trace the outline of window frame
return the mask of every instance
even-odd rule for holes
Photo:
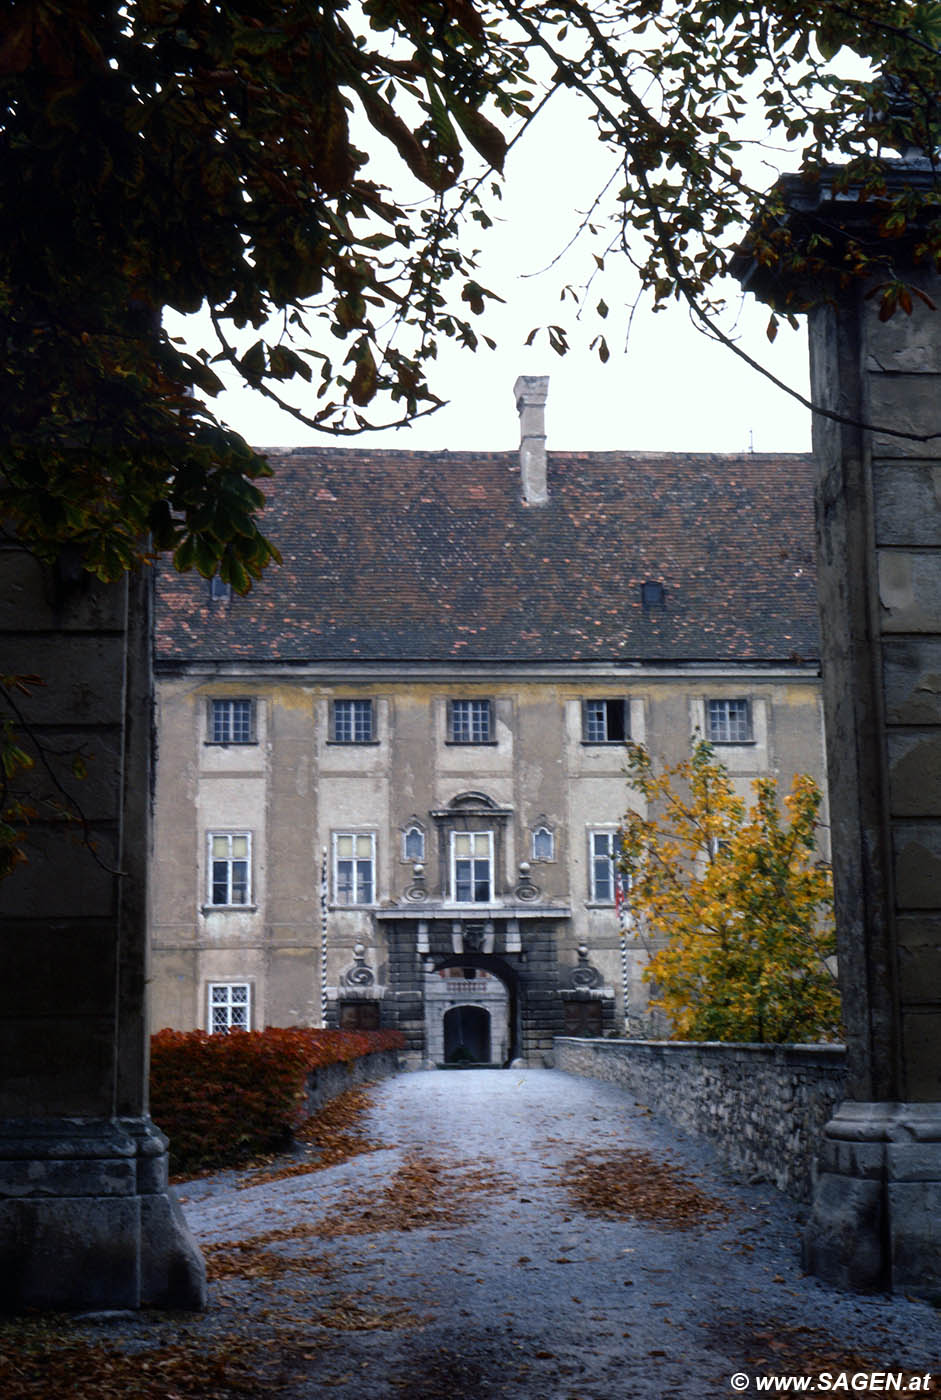
[[[628,696],[606,696],[604,697],[585,697],[582,702],[582,742],[587,745],[597,746],[604,745],[622,745],[630,739],[630,706]],[[594,737],[591,733],[592,722],[589,711],[593,706],[604,706],[603,715],[604,737]],[[621,722],[622,736],[610,738],[610,712],[608,708],[613,705],[619,705],[621,709]]]
[[[252,1029],[252,984],[247,981],[212,981],[207,983],[207,1013],[206,1028],[208,1034],[229,1034],[233,1029],[248,1031]],[[237,1005],[240,1009],[243,1004],[245,1009],[245,1026],[232,1025],[231,1014]],[[214,1023],[214,1011],[218,1009],[224,1009],[230,1014],[226,1027],[217,1027]],[[234,1003],[231,993],[237,988],[245,990],[245,1003]],[[225,1002],[214,1002],[213,992],[224,989],[229,994]]]
[[[335,908],[373,908],[377,902],[377,846],[376,831],[360,829],[335,830],[331,833],[332,863],[332,903]],[[353,868],[351,872],[353,897],[349,899],[341,898],[339,872],[339,841],[345,838],[351,838],[354,843],[351,861]],[[356,841],[367,838],[370,842],[370,897],[366,899],[358,898],[362,891],[357,867],[362,859],[356,852]]]
[[[614,846],[618,829],[615,825],[608,827],[591,827],[588,831],[589,889],[589,903],[607,907],[615,907],[615,884],[617,877],[616,857]],[[599,895],[595,861],[601,859],[607,859],[610,873],[610,894],[606,897]],[[608,855],[604,857],[596,855],[595,842],[597,837],[605,837],[608,843]]]
[[[340,696],[331,699],[330,716],[330,743],[345,746],[369,745],[377,743],[376,708],[373,698]],[[338,731],[338,710],[340,706],[351,706],[351,714],[350,737],[341,737]],[[369,718],[369,737],[357,737],[356,707],[363,707]]]
[[[207,708],[207,744],[217,747],[243,747],[257,744],[257,703],[255,697],[237,696],[209,697]],[[216,738],[216,721],[217,707],[243,705],[248,706],[249,721],[248,728],[249,738]],[[230,717],[229,729],[230,733],[234,732],[234,712]]]
[[[754,743],[754,722],[752,701],[748,696],[706,697],[704,718],[707,743],[721,745],[741,745]],[[733,705],[744,707],[745,728],[747,732],[746,737],[731,737],[731,718],[728,707]],[[722,719],[730,737],[719,737],[715,734],[713,725],[714,715],[713,706],[726,706]]]
[[[467,697],[459,697],[448,699],[447,706],[447,743],[464,747],[491,745],[495,743],[495,717],[493,698]],[[474,737],[473,709],[471,710],[470,727],[470,738],[457,737],[456,726],[457,706],[479,707],[480,713],[486,715],[486,737],[480,738]]]
[[[493,829],[479,830],[460,830],[452,829],[449,834],[449,891],[452,904],[470,908],[479,908],[493,903],[495,898],[495,874],[496,834]],[[486,836],[488,844],[488,855],[487,898],[482,900],[476,899],[464,900],[458,899],[457,861],[465,857],[458,857],[456,849],[457,839],[464,837],[477,838]],[[477,881],[476,871],[472,871],[470,880],[472,889],[476,889]],[[477,865],[476,856],[470,856],[470,864]]]
[[[210,603],[230,601],[232,597],[232,587],[230,583],[224,580],[216,573],[211,576],[208,581]]]
[[[253,845],[252,832],[241,829],[226,830],[210,829],[207,833],[207,906],[212,911],[228,909],[247,910],[252,909],[253,887]],[[245,895],[244,900],[233,901],[231,897],[234,883],[232,865],[243,859],[246,866]],[[229,897],[225,902],[217,902],[214,897],[216,883],[215,874],[216,861],[224,859],[227,866],[226,892]],[[236,839],[246,839],[247,851],[245,858],[231,855],[232,843]],[[229,854],[225,857],[216,857],[214,850],[214,841],[225,839],[229,842]]]
[[[555,862],[555,835],[553,829],[544,822],[531,829],[531,861],[541,863]],[[549,855],[538,855],[536,847],[537,837],[543,833],[548,838]]]
[[[402,831],[402,861],[409,863],[424,863],[426,856],[426,834],[424,829],[417,821],[411,821]],[[411,856],[408,851],[408,843],[409,837],[413,832],[418,836],[420,843],[420,854]]]

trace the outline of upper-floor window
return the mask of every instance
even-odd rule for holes
[[[214,906],[240,906],[249,904],[251,897],[251,832],[211,832],[208,837],[209,851],[209,903]]]
[[[449,723],[449,736],[451,743],[480,744],[492,742],[492,708],[490,699],[455,699],[450,702]]]
[[[706,709],[707,740],[714,743],[746,743],[752,740],[751,708],[748,700],[744,698],[732,699],[708,699]]]
[[[335,900],[337,904],[371,904],[374,900],[375,878],[375,834],[339,832],[334,834],[334,884]]]
[[[210,600],[215,601],[227,600],[231,598],[232,589],[230,584],[222,579],[217,573],[209,579],[209,592]]]
[[[455,903],[489,903],[493,897],[493,831],[471,832],[451,831],[451,880],[452,898]]]
[[[554,860],[554,840],[552,831],[546,826],[539,826],[532,831],[532,860],[545,862]]]
[[[592,902],[613,904],[615,900],[616,854],[617,833],[611,829],[606,831],[591,831],[589,835],[590,857],[590,897]]]
[[[234,1029],[249,1031],[251,1024],[251,989],[249,983],[210,983],[208,990],[208,1011],[207,1026],[210,1033],[226,1033]]]
[[[373,741],[375,732],[373,703],[372,699],[338,699],[333,702],[333,740],[338,743],[368,743]]]
[[[209,742],[216,744],[249,744],[255,742],[255,702],[250,699],[212,699],[209,703]]]
[[[409,825],[403,834],[403,860],[421,862],[425,860],[425,832],[418,824]]]
[[[623,697],[607,699],[588,699],[583,702],[583,738],[586,743],[605,743],[624,742],[628,736],[628,722],[627,703]]]

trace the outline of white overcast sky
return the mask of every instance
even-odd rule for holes
[[[648,305],[638,308],[625,346],[626,307],[636,295],[631,267],[610,256],[601,292],[612,310],[604,323],[589,317],[584,328],[571,324],[571,350],[559,358],[542,339],[529,348],[524,343],[532,327],[550,322],[571,323],[572,302],[560,305],[560,286],[583,281],[593,262],[588,246],[577,244],[562,262],[542,272],[565,247],[596,192],[611,173],[608,155],[592,138],[592,128],[563,101],[549,103],[535,130],[510,152],[498,225],[484,233],[474,230],[484,252],[477,279],[505,298],[506,306],[490,303],[479,327],[498,342],[497,352],[483,346],[475,354],[443,344],[431,384],[448,405],[407,428],[338,439],[309,429],[245,386],[231,389],[214,400],[218,414],[256,446],[309,446],[317,443],[429,450],[501,450],[518,445],[518,424],[512,388],[517,375],[550,375],[547,423],[549,449],[729,452],[809,451],[810,415],[802,406],[691,325],[686,310],[677,305],[653,316]],[[787,383],[807,395],[806,335],[783,324],[773,345],[765,337],[769,310],[740,295],[734,283],[727,291],[733,305],[725,329],[733,328],[741,346]],[[612,357],[605,366],[587,346],[600,329],[606,333]],[[313,412],[316,406],[303,400],[307,387],[298,381],[294,401]],[[168,329],[179,334],[182,320],[168,316]],[[769,186],[776,172],[767,167]]]

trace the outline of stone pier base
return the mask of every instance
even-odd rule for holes
[[[811,1272],[840,1287],[864,1291],[888,1290],[941,1303],[941,1103],[865,1103],[844,1101],[826,1127],[818,1168],[812,1215],[804,1240],[804,1266]]]
[[[178,1205],[167,1192],[167,1140],[147,1117],[125,1119],[66,1118],[42,1120],[7,1120],[0,1122],[0,1259],[0,1310],[8,1312],[30,1307],[57,1309],[125,1309],[152,1306],[187,1309],[203,1308],[206,1300],[205,1266]]]

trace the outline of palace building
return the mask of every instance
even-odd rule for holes
[[[544,420],[547,379],[527,376],[514,386],[522,424],[519,451],[478,453],[316,448],[272,452],[263,529],[284,556],[245,597],[194,575],[159,572],[157,608],[158,761],[151,891],[153,1028],[291,1025],[395,1026],[407,1034],[409,1064],[539,1062],[557,1033],[657,1032],[647,1012],[644,945],[620,934],[614,840],[629,797],[624,771],[624,739],[643,740],[658,761],[677,761],[697,731],[713,742],[744,793],[757,774],[808,772],[825,783],[810,456],[546,452]]]

